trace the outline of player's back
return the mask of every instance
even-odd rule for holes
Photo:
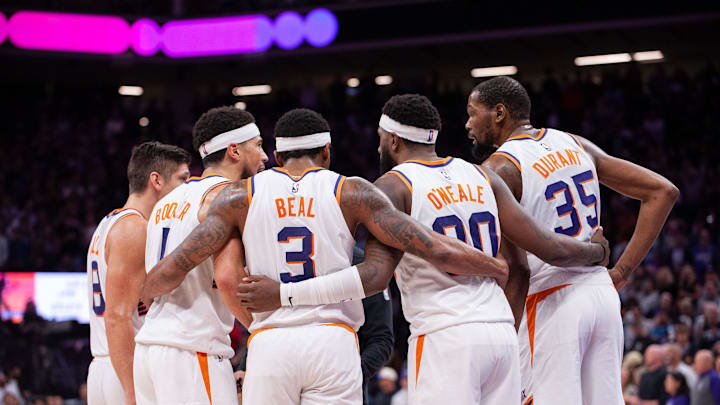
[[[517,166],[521,173],[522,181],[522,197],[520,203],[536,220],[556,232],[571,236],[583,241],[588,241],[600,224],[600,189],[594,162],[591,157],[583,148],[575,136],[555,129],[542,129],[537,136],[520,135],[509,138],[495,153],[507,158]],[[528,253],[528,262],[531,273],[529,295],[564,283],[609,282],[609,277],[605,268],[601,266],[559,268],[545,263],[533,254]]]
[[[91,351],[93,357],[109,356],[109,352],[104,317],[106,307],[105,300],[107,273],[106,250],[107,237],[114,225],[123,218],[129,215],[142,215],[138,210],[128,208],[115,210],[103,218],[97,227],[92,237],[87,256],[88,290],[88,294],[90,305],[90,317]],[[138,311],[133,313],[132,322],[135,332],[139,330],[143,323],[143,318],[147,311],[145,305],[139,304]]]
[[[234,318],[230,311],[224,305],[213,280],[214,270],[211,257],[190,271],[179,287],[170,293],[156,298],[148,312],[145,323],[136,337],[137,342],[149,345],[157,344],[175,347],[191,351],[212,354],[224,357],[233,357],[233,352],[228,334],[233,328]],[[164,255],[174,250],[199,224],[198,214],[203,200],[209,191],[221,185],[231,183],[227,178],[219,176],[209,176],[200,178],[191,178],[168,194],[155,205],[148,223],[145,261],[147,270],[151,269]]]
[[[250,204],[242,236],[249,274],[262,275],[284,283],[295,282],[341,270],[351,265],[352,251],[355,242],[348,228],[339,204],[339,195],[345,177],[326,169],[316,167],[307,169],[300,177],[294,177],[281,167],[267,170],[248,179],[248,187]],[[250,332],[265,328],[340,323],[357,330],[364,321],[361,301],[348,301],[332,305],[283,307],[273,311],[254,314]]]
[[[498,252],[501,239],[501,234],[496,201],[489,181],[482,169],[460,159],[450,157],[437,162],[407,161],[395,167],[391,172],[399,176],[412,192],[412,204],[410,216],[436,231],[459,239],[494,257]],[[403,310],[410,326],[412,336],[427,334],[454,325],[476,322],[513,322],[513,316],[503,292],[494,279],[486,277],[449,275],[440,271],[428,262],[406,252],[396,270],[396,280],[402,296]]]

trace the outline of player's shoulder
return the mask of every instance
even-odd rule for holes
[[[127,240],[136,240],[144,245],[147,229],[148,221],[139,211],[132,209],[116,214],[118,216],[108,231],[108,243],[111,243],[111,241],[120,239]]]

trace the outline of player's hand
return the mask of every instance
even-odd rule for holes
[[[613,269],[608,270],[610,276],[615,287],[617,291],[619,291],[624,287],[628,280],[624,277],[622,272],[617,268],[613,268]]]
[[[237,294],[242,304],[251,312],[261,312],[272,311],[281,307],[280,292],[280,283],[265,276],[257,275],[252,275],[243,278],[241,283],[237,287]]]
[[[590,241],[592,243],[598,243],[603,247],[604,251],[604,255],[602,260],[596,263],[596,265],[605,266],[609,265],[610,253],[611,253],[608,240],[604,237],[603,232],[603,228],[599,227],[593,235]]]

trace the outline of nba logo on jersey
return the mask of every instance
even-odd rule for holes
[[[444,169],[440,169],[441,176],[442,174],[447,180],[452,181],[454,181],[453,180],[448,172]]]
[[[292,193],[298,193],[299,189],[299,183],[293,183],[291,190]]]
[[[551,147],[545,143],[544,142],[540,142],[540,144],[545,150],[550,151],[551,151]]]
[[[432,130],[429,130],[428,137],[427,141],[430,142],[432,142],[433,141],[434,133],[436,131]]]

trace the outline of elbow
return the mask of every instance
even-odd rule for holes
[[[215,275],[215,281],[218,288],[221,292],[227,292],[234,293],[237,288],[237,284],[239,283],[239,279],[232,274],[222,273]]]
[[[680,192],[680,191],[675,185],[668,181],[666,185],[663,188],[662,192],[664,197],[668,200],[669,200],[673,205],[678,198],[679,198]]]

